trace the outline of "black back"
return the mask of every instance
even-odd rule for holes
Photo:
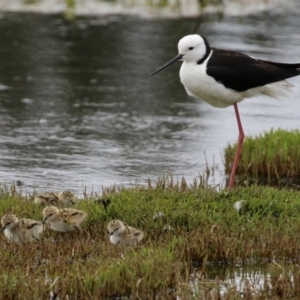
[[[212,76],[216,81],[222,83],[225,87],[239,92],[248,90],[248,89],[257,87],[283,80],[295,76],[300,75],[300,64],[289,64],[272,62],[256,59],[244,54],[238,52],[213,48],[212,47],[213,53],[208,62],[206,71],[207,75]]]

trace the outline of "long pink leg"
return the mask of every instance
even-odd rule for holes
[[[238,144],[236,152],[232,169],[230,179],[228,189],[229,187],[229,190],[234,186],[235,178],[236,171],[243,143],[244,139],[244,133],[238,109],[237,103],[235,103],[234,106],[236,116],[238,127],[239,133],[238,140]]]

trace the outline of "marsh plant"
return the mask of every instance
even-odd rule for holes
[[[256,137],[246,137],[241,154],[236,174],[240,182],[247,180],[254,182],[279,185],[294,184],[298,185],[300,182],[300,134],[299,130],[286,131],[281,129],[275,130],[272,129],[270,132],[266,132]],[[224,156],[225,160],[225,173],[230,174],[232,164],[234,157],[236,145],[229,145],[226,147]]]
[[[74,208],[86,212],[87,216],[80,229],[69,232],[58,232],[45,228],[39,239],[31,242],[19,243],[7,240],[2,232],[0,239],[1,249],[0,262],[0,299],[73,299],[134,299],[223,299],[239,299],[242,292],[248,300],[255,296],[261,299],[300,297],[299,278],[299,248],[300,212],[299,191],[259,187],[236,188],[230,191],[190,185],[184,180],[174,181],[169,179],[149,183],[148,187],[134,186],[130,188],[115,187],[106,190],[101,199],[91,196],[76,202]],[[1,193],[0,214],[13,213],[22,218],[41,220],[43,207],[35,204],[30,197],[24,196],[13,188],[3,188]],[[121,220],[126,224],[143,231],[145,237],[140,242],[128,247],[115,246],[110,242],[107,230],[108,223],[116,219]],[[248,277],[248,285],[239,286],[238,282],[229,284],[227,280],[233,267],[237,266],[250,267],[254,265],[263,269],[267,279],[258,289]],[[247,206],[238,212],[233,205],[242,199],[247,202]],[[224,268],[229,271],[229,275],[222,276]]]

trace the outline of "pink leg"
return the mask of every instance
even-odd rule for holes
[[[238,127],[239,132],[237,149],[236,152],[232,169],[230,179],[228,189],[229,187],[229,190],[234,186],[235,178],[236,171],[243,143],[244,137],[244,132],[242,126],[238,109],[237,103],[235,103],[234,106],[236,116]]]

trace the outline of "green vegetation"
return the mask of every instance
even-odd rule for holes
[[[0,265],[0,299],[49,299],[51,293],[53,300],[56,296],[62,299],[115,299],[122,296],[129,299],[175,299],[177,295],[182,299],[239,299],[238,286],[230,285],[221,293],[222,280],[211,274],[215,266],[226,266],[230,269],[236,264],[245,266],[262,265],[268,270],[269,284],[255,291],[249,287],[242,292],[247,296],[260,295],[260,299],[292,296],[296,298],[300,296],[299,280],[300,272],[299,267],[292,265],[286,269],[280,266],[289,263],[299,263],[299,252],[300,210],[299,191],[258,187],[239,188],[229,191],[217,191],[209,187],[194,185],[189,188],[183,179],[180,183],[173,183],[171,178],[159,181],[146,187],[122,188],[113,188],[105,192],[104,200],[110,200],[109,205],[103,206],[109,201],[101,201],[96,197],[87,198],[77,202],[76,207],[87,212],[88,216],[82,227],[83,231],[62,234],[45,230],[40,240],[35,242],[19,244],[7,241],[2,233],[0,239],[1,246]],[[113,246],[108,240],[106,227],[108,222],[116,217],[127,224],[143,230],[146,236],[143,242],[135,249],[123,249]],[[16,216],[42,220],[42,208],[33,203],[30,198],[20,195],[14,187],[8,189],[4,187],[1,191],[0,213],[13,212]],[[238,213],[233,207],[236,201],[243,199],[248,204]]]
[[[288,131],[280,129],[279,130],[267,132],[256,137],[246,137],[241,154],[236,174],[240,182],[246,179],[259,183],[277,184],[285,185],[290,183],[299,184],[300,178],[300,134],[299,130]],[[230,174],[237,144],[229,145],[225,150],[225,170],[226,174]]]

